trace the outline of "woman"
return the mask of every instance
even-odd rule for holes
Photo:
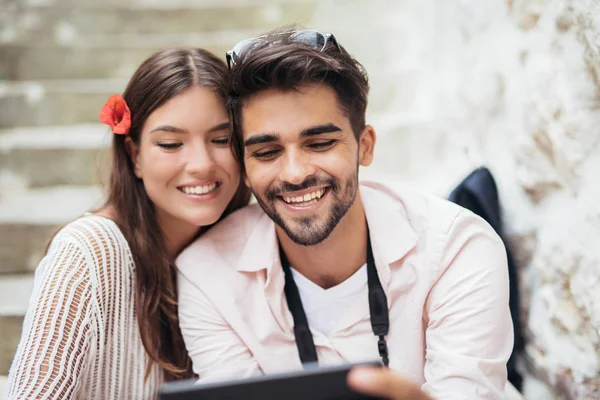
[[[190,363],[178,326],[174,258],[187,244],[220,218],[248,202],[249,193],[241,181],[239,166],[229,147],[230,121],[228,112],[224,105],[226,68],[222,61],[203,50],[170,49],[157,53],[144,62],[133,75],[122,97],[118,95],[111,97],[101,112],[101,120],[111,126],[114,134],[112,150],[114,159],[107,202],[103,207],[72,222],[59,231],[52,241],[36,272],[34,289],[24,323],[22,337],[8,377],[8,399],[42,398],[129,399],[154,397],[161,382],[191,377]]]

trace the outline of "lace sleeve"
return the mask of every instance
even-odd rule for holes
[[[36,271],[34,288],[24,322],[21,339],[7,380],[7,399],[70,399],[78,396],[78,391],[82,385],[79,378],[89,366],[88,360],[93,356],[96,346],[92,345],[95,335],[92,325],[94,309],[89,270],[86,264],[85,253],[78,245],[69,241],[60,241],[53,244]]]

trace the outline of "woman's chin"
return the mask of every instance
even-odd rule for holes
[[[218,221],[222,214],[223,213],[209,213],[211,214],[206,214],[194,216],[190,216],[189,218],[185,219],[186,222],[199,228],[209,226],[214,224]]]

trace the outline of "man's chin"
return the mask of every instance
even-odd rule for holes
[[[315,226],[320,226],[320,225],[316,216],[296,216],[292,217],[288,216],[283,216],[279,213],[280,221],[282,222],[281,227],[287,232],[291,232],[301,234],[305,232],[310,229],[314,229]]]
[[[317,245],[321,243],[324,239],[320,237],[303,235],[293,235],[288,232],[286,232],[287,235],[295,244],[300,245],[305,247],[309,247]]]
[[[278,225],[294,243],[304,246],[314,246],[324,241],[329,236],[330,232],[325,232],[324,229],[315,229],[315,225],[314,222],[302,223],[296,223],[292,222],[290,225],[289,221],[286,223]]]
[[[326,233],[327,218],[314,213],[303,215],[290,215],[285,209],[275,206],[275,212],[269,214],[270,217],[293,242],[299,245],[306,246],[312,246],[320,243],[328,237],[330,233]]]

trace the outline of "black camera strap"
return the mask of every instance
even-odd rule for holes
[[[374,260],[368,226],[367,229],[367,266],[370,316],[373,333],[378,337],[378,351],[383,363],[386,368],[389,364],[388,350],[386,340],[389,329],[389,320],[387,298],[379,279]],[[293,278],[288,260],[281,246],[279,246],[280,259],[285,275],[285,285],[284,290],[289,309],[293,317],[294,323],[294,332],[300,360],[304,364],[318,361],[316,350],[313,339],[298,290]]]

